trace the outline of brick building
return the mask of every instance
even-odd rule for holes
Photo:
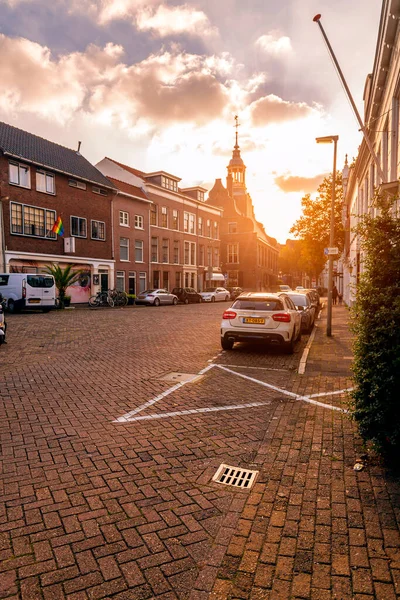
[[[209,193],[207,202],[214,206],[220,206],[223,210],[223,217],[221,223],[221,254],[222,270],[227,276],[226,286],[239,286],[249,291],[264,291],[275,285],[278,278],[278,265],[279,247],[277,241],[266,234],[264,226],[256,220],[251,197],[247,191],[245,179],[246,167],[241,157],[238,142],[238,135],[236,130],[236,143],[234,147],[232,158],[227,168],[227,188],[223,186],[221,179],[216,179],[214,186]]]
[[[18,272],[41,273],[47,265],[56,263],[63,267],[69,264],[84,271],[80,281],[69,289],[73,302],[84,302],[100,287],[107,289],[114,281],[114,269],[111,210],[112,200],[116,193],[114,185],[79,153],[4,123],[0,123],[0,270],[4,272]],[[60,237],[51,231],[58,216],[63,220],[64,236]]]
[[[95,166],[121,190],[124,184],[141,191],[150,203],[149,219],[150,223],[148,247],[148,287],[170,289],[187,285],[201,291],[212,281],[223,282],[220,252],[220,234],[222,210],[204,201],[205,189],[198,186],[183,189],[179,188],[180,178],[163,171],[145,173],[106,157]],[[118,194],[116,202],[119,207],[120,198]]]

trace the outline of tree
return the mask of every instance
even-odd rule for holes
[[[65,305],[65,301],[66,291],[68,287],[72,285],[79,280],[82,272],[81,270],[77,271],[72,271],[72,265],[69,265],[63,269],[58,265],[54,264],[46,267],[46,271],[50,274],[54,276],[56,286],[59,292],[59,296],[60,308],[64,309]]]
[[[290,232],[303,241],[302,250],[302,262],[309,275],[318,277],[325,265],[327,258],[324,254],[324,249],[329,247],[332,192],[332,174],[325,178],[318,188],[318,196],[314,199],[307,193],[302,199],[302,215],[293,225]],[[342,209],[343,193],[341,173],[337,173],[335,189],[335,209],[334,246],[342,250],[344,243],[344,229],[342,219]]]
[[[353,406],[352,411],[364,439],[372,441],[376,448],[384,454],[398,460],[400,453],[400,404],[399,400],[400,380],[400,221],[390,205],[377,198],[375,202],[379,210],[377,217],[366,215],[355,229],[359,235],[363,254],[363,270],[357,288],[356,301],[352,309],[352,328],[356,336],[354,348],[354,373],[355,387],[352,393]]]

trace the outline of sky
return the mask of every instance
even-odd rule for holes
[[[290,229],[301,213],[301,198],[307,193],[314,194],[323,178],[333,169],[333,145],[316,145],[316,136],[338,135],[338,169],[343,167],[346,154],[355,158],[361,139],[358,125],[328,53],[319,28],[312,18],[318,13],[361,115],[363,115],[363,90],[367,75],[372,71],[381,7],[378,0],[186,0],[0,0],[0,120],[75,150],[81,140],[81,152],[93,165],[106,156],[149,173],[162,170],[182,178],[181,187],[203,186],[209,190],[217,177],[226,183],[226,170],[235,142],[234,115],[239,115],[239,144],[246,167],[246,185],[254,203],[256,218],[263,223],[268,234],[284,244]]]

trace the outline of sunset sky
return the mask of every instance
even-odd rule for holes
[[[210,190],[216,177],[224,181],[234,142],[234,114],[240,115],[239,143],[247,171],[247,186],[254,203],[256,215],[269,234],[283,244],[294,221],[300,216],[300,201],[305,192],[315,192],[324,175],[332,169],[333,146],[316,146],[315,136],[338,135],[338,168],[342,167],[346,152],[352,160],[361,140],[358,125],[337,76],[318,27],[311,18],[321,12],[323,24],[362,116],[362,96],[366,76],[372,70],[381,6],[380,0],[199,0],[195,1],[125,0],[0,0],[0,120],[74,149],[82,140],[81,153],[94,164],[106,156],[148,172],[163,170],[182,178],[181,187],[201,185]]]

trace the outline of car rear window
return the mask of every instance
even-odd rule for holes
[[[278,299],[270,298],[250,299],[248,298],[244,299],[238,298],[231,307],[240,310],[250,310],[269,311],[273,311],[284,310],[283,303]]]
[[[36,288],[50,288],[54,285],[54,281],[52,277],[50,276],[41,276],[37,275],[33,276],[29,275],[27,277],[27,282],[29,286]]]
[[[308,300],[306,296],[302,294],[297,294],[299,295],[290,295],[290,297],[295,304],[295,305],[300,306],[307,306],[308,304],[307,300]]]

